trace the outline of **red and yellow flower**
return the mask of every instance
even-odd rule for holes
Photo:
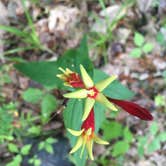
[[[94,83],[83,66],[81,64],[80,66],[81,75],[80,77],[78,73],[72,71],[68,68],[65,70],[61,68],[62,74],[58,74],[57,77],[58,77],[64,81],[66,86],[70,86],[74,88],[78,88],[80,89],[70,93],[64,94],[64,97],[69,98],[76,98],[80,99],[85,98],[84,114],[83,112],[81,131],[77,131],[70,129],[67,130],[73,135],[78,137],[78,139],[75,145],[70,152],[70,153],[74,153],[75,152],[82,147],[81,153],[81,157],[85,148],[85,146],[91,159],[93,160],[93,143],[95,142],[101,144],[108,144],[108,142],[104,141],[98,137],[95,133],[94,111],[94,105],[96,101],[101,103],[103,104],[108,108],[114,111],[117,111],[116,105],[117,106],[121,108],[127,112],[133,115],[138,117],[143,120],[152,120],[153,116],[150,114],[148,110],[142,107],[135,103],[128,101],[120,100],[107,97],[102,93],[103,90],[116,79],[116,76],[112,76],[99,82],[95,84]]]
[[[111,83],[116,79],[116,76],[112,76],[95,84],[94,83],[83,66],[81,65],[80,64],[80,68],[83,84],[84,84],[84,88],[77,90],[77,91],[65,94],[64,93],[64,97],[69,98],[76,98],[80,99],[82,98],[86,98],[85,103],[84,109],[84,113],[82,119],[83,122],[88,116],[95,103],[95,101],[97,101],[103,104],[108,108],[114,111],[117,111],[117,108],[108,100],[106,96],[103,95],[102,91]]]
[[[89,156],[92,161],[94,159],[93,154],[93,143],[96,142],[96,143],[105,145],[109,144],[109,143],[101,139],[96,135],[94,131],[95,131],[94,113],[94,110],[92,109],[89,114],[87,118],[82,124],[81,129],[80,131],[77,131],[70,129],[67,130],[73,135],[78,137],[77,141],[75,145],[70,152],[71,154],[75,152],[81,148],[82,146],[80,157],[81,157],[83,153],[85,148],[86,148]]]

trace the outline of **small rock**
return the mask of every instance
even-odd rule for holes
[[[153,63],[158,70],[162,70],[166,69],[166,62],[161,59],[155,59],[154,58]]]
[[[67,28],[73,27],[77,21],[78,19],[77,17],[79,13],[78,9],[76,7],[72,8],[67,7],[63,6],[57,6],[57,7],[53,9],[50,11],[50,15],[48,19],[48,27],[50,32],[55,33],[59,31],[63,32],[67,32],[65,31],[69,29]]]
[[[153,1],[154,0],[137,0],[138,8],[139,6],[140,11],[144,13],[148,11],[152,5]]]

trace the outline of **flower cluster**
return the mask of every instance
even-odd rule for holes
[[[135,103],[127,101],[110,98],[106,96],[102,93],[105,88],[113,82],[116,78],[116,76],[112,76],[99,82],[95,84],[85,69],[81,64],[80,66],[81,76],[77,73],[72,71],[68,68],[65,70],[61,68],[62,74],[59,74],[56,76],[63,80],[65,85],[70,86],[77,89],[76,91],[70,93],[64,94],[64,97],[69,98],[76,98],[81,99],[85,98],[84,113],[83,113],[81,131],[77,131],[70,129],[67,130],[73,135],[78,137],[78,139],[75,145],[71,151],[70,150],[70,154],[75,152],[80,148],[82,147],[81,153],[81,157],[85,148],[85,146],[87,150],[90,158],[93,160],[93,155],[92,151],[93,147],[93,142],[95,142],[101,144],[108,144],[108,142],[104,141],[98,137],[95,133],[94,109],[94,107],[95,102],[98,102],[104,105],[108,108],[113,111],[118,111],[117,106],[121,108],[131,114],[138,117],[143,120],[152,120],[153,118],[152,116],[147,109],[144,108]]]

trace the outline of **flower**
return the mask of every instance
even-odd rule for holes
[[[86,98],[85,103],[84,109],[84,113],[82,119],[83,122],[88,116],[95,103],[95,101],[97,101],[103,104],[107,107],[112,110],[117,111],[117,109],[102,93],[103,90],[111,83],[116,79],[116,76],[112,76],[99,82],[96,84],[94,84],[94,83],[83,66],[81,65],[80,64],[80,68],[82,79],[84,86],[83,88],[74,92],[69,93],[65,94],[64,93],[64,97],[69,98],[77,98],[81,99],[82,98]]]
[[[59,70],[62,71],[63,74],[57,74],[57,77],[63,80],[64,81],[64,85],[67,86],[73,87],[76,88],[83,88],[84,86],[84,85],[79,75],[77,74],[79,73],[74,72],[67,68],[66,69],[65,71],[64,69],[60,67]]]
[[[105,97],[104,95],[99,92],[103,89],[100,87],[102,87],[106,88],[115,78],[115,76],[108,78],[100,82],[95,85],[94,84],[93,82],[81,64],[80,67],[83,80],[82,82],[81,78],[78,73],[73,72],[69,69],[67,67],[66,71],[61,68],[59,69],[65,74],[61,74],[57,75],[57,76],[65,81],[65,85],[69,86],[69,85],[75,88],[84,88],[78,91],[66,94],[63,96],[70,98],[70,97],[75,98],[87,98],[85,102],[84,113],[83,118],[84,116],[83,120],[85,119],[91,107],[93,108],[94,99],[102,103],[106,104],[107,107],[110,108],[113,106],[113,108],[115,108],[113,104],[108,106],[108,104],[113,103],[117,106],[121,107],[124,110],[130,114],[136,116],[141,119],[144,120],[153,120],[153,117],[147,109],[142,107],[135,103],[128,101],[121,100]],[[87,87],[92,87],[90,88],[85,88]],[[102,97],[104,96],[104,101]],[[89,81],[90,83],[87,82]]]
[[[94,133],[95,129],[94,116],[94,111],[92,108],[87,118],[82,124],[81,129],[80,131],[76,131],[68,128],[68,130],[72,135],[77,136],[78,136],[78,137],[77,141],[75,145],[70,152],[71,154],[75,152],[82,147],[80,156],[81,158],[84,151],[85,148],[85,146],[88,152],[88,154],[92,161],[94,159],[93,154],[93,143],[95,142],[99,144],[103,144],[105,145],[109,144],[109,143],[101,139]]]

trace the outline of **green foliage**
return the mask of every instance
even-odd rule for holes
[[[134,41],[135,45],[139,47],[143,45],[144,41],[144,36],[141,34],[137,32],[135,32],[134,37]]]
[[[22,5],[24,9],[25,14],[29,28],[23,29],[19,29],[13,26],[1,25],[0,24],[0,29],[12,34],[15,36],[19,37],[21,41],[25,43],[27,45],[24,47],[13,49],[12,49],[4,53],[5,55],[18,52],[32,49],[36,49],[37,48],[43,50],[48,50],[48,49],[43,47],[40,42],[39,38],[36,32],[35,27],[33,23],[33,21],[27,9],[25,4],[25,0],[21,0],[22,4]]]
[[[26,144],[28,145],[24,145],[21,149],[20,153],[23,155],[28,155],[32,146],[31,144]]]
[[[115,121],[111,121],[105,120],[102,125],[103,133],[103,138],[106,140],[110,140],[120,138],[118,137],[122,136],[122,125],[119,123]]]
[[[1,87],[2,86],[7,83],[11,83],[11,79],[8,73],[10,69],[11,68],[7,65],[1,65],[0,68],[0,79],[1,77],[0,82],[0,89]]]
[[[135,58],[140,58],[142,54],[142,50],[139,48],[135,48],[131,51],[130,56],[131,56]]]
[[[144,36],[140,33],[136,32],[135,31],[134,38],[134,43],[136,47],[137,48],[135,48],[130,52],[130,56],[136,58],[138,58],[145,54],[147,54],[151,52],[152,52],[153,48],[153,45],[150,43],[146,43],[145,40]]]
[[[63,115],[64,123],[66,128],[70,128],[74,130],[80,130],[81,124],[82,123],[81,118],[83,114],[83,100],[78,101],[75,99],[70,99],[68,102],[66,107],[64,111],[63,110]],[[84,154],[81,159],[80,156],[80,151],[77,151],[73,156],[71,159],[74,163],[75,165],[84,166],[86,162],[86,157]],[[74,146],[76,142],[77,138],[72,136],[71,134],[67,133],[67,137],[69,138],[71,146]]]
[[[55,111],[57,106],[57,102],[55,97],[51,94],[50,95],[47,91],[47,93],[45,93],[41,90],[36,88],[28,88],[27,90],[23,92],[23,99],[28,102],[35,104],[39,104],[41,108],[41,116],[40,118],[43,124],[47,123],[49,120],[51,113]],[[28,130],[29,132],[34,133],[36,133],[32,131],[34,130],[32,129],[36,130],[36,129],[32,127],[32,128]],[[39,132],[36,132],[37,133],[39,134]]]
[[[57,107],[57,103],[56,99],[53,95],[49,94],[47,94],[47,96],[46,94],[42,100],[41,105],[41,110],[42,116],[41,118],[43,123],[47,122],[48,121],[50,116],[53,111],[55,111],[56,107]]]
[[[35,88],[28,88],[27,90],[23,92],[23,96],[22,94],[24,100],[31,103],[38,103],[39,101],[39,99],[40,101],[43,96],[43,92],[39,89]]]
[[[28,76],[33,80],[38,82],[44,86],[48,88],[55,88],[66,89],[66,87],[64,87],[63,83],[60,79],[55,76],[60,73],[61,73],[58,68],[61,67],[65,68],[67,67],[74,71],[79,72],[79,65],[82,64],[87,70],[90,75],[92,75],[93,67],[92,63],[89,58],[88,55],[88,49],[86,41],[86,37],[84,37],[81,43],[79,48],[69,50],[62,55],[57,61],[49,62],[34,62],[20,63],[15,65],[16,69],[17,69],[24,74]]]
[[[133,138],[133,134],[131,132],[128,127],[124,127],[126,128],[123,130],[123,135],[125,142],[130,142],[128,143],[132,142]]]
[[[54,153],[53,149],[52,144],[57,142],[57,140],[51,137],[50,137],[45,140],[39,143],[38,148],[40,150],[45,149],[48,153],[53,154]]]
[[[163,47],[165,48],[165,41],[166,43],[165,33],[164,33],[166,30],[166,24],[164,24],[160,29],[160,30],[157,34],[156,39],[159,44]]]
[[[33,126],[29,128],[28,131],[29,134],[38,135],[40,135],[41,131],[41,126]]]
[[[141,157],[146,154],[150,154],[156,151],[157,150],[161,149],[161,143],[165,141],[166,141],[166,132],[164,131],[161,132],[157,123],[158,122],[153,122],[150,127],[149,130],[149,131],[146,135],[137,137],[138,143],[138,153],[140,157]]]
[[[8,146],[9,151],[14,154],[15,154],[12,160],[11,162],[10,160],[9,164],[8,162],[6,166],[17,166],[21,165],[22,159],[23,161],[23,156],[25,156],[29,154],[32,146],[31,144],[27,144],[20,148],[19,149],[18,145],[11,143],[9,143]]]
[[[155,95],[155,105],[159,107],[161,106],[165,106],[166,108],[166,104],[165,100],[166,102],[166,97],[161,95],[157,95],[156,97]]]
[[[16,108],[16,104],[12,103],[8,103],[10,104],[3,104],[0,108],[0,127],[1,125],[0,130],[0,143],[2,143],[5,139],[10,140],[12,140],[13,136],[12,136],[14,128],[13,124],[12,123],[14,118],[13,117],[14,112],[17,111]]]
[[[35,166],[40,166],[41,165],[41,161],[42,160],[38,159],[39,158],[35,155],[33,158],[29,159],[28,163],[29,161],[29,164],[33,164]]]
[[[8,146],[9,151],[13,153],[18,153],[19,151],[17,145],[13,144],[14,143],[9,143]]]
[[[22,160],[22,156],[18,154],[18,155],[15,156],[11,162],[7,163],[7,165],[5,166],[19,166],[21,164]]]
[[[120,100],[127,99],[131,99],[134,95],[134,93],[120,83],[120,82],[116,80],[112,82],[103,92],[106,96],[117,99],[122,99]],[[94,69],[94,74],[93,78],[95,83],[100,81],[108,77],[108,75],[101,71],[96,69]]]
[[[115,121],[111,121],[105,120],[102,125],[103,134],[103,138],[108,141],[117,140],[116,143],[112,145],[112,147],[111,154],[115,157],[125,154],[128,150],[133,139],[133,135],[129,129],[130,128],[126,127],[125,128],[119,123]],[[122,140],[118,140],[118,139],[122,138],[120,139]]]
[[[123,140],[124,141],[119,141],[114,144],[113,147],[112,154],[114,157],[124,154],[128,151],[129,147],[129,143]]]

